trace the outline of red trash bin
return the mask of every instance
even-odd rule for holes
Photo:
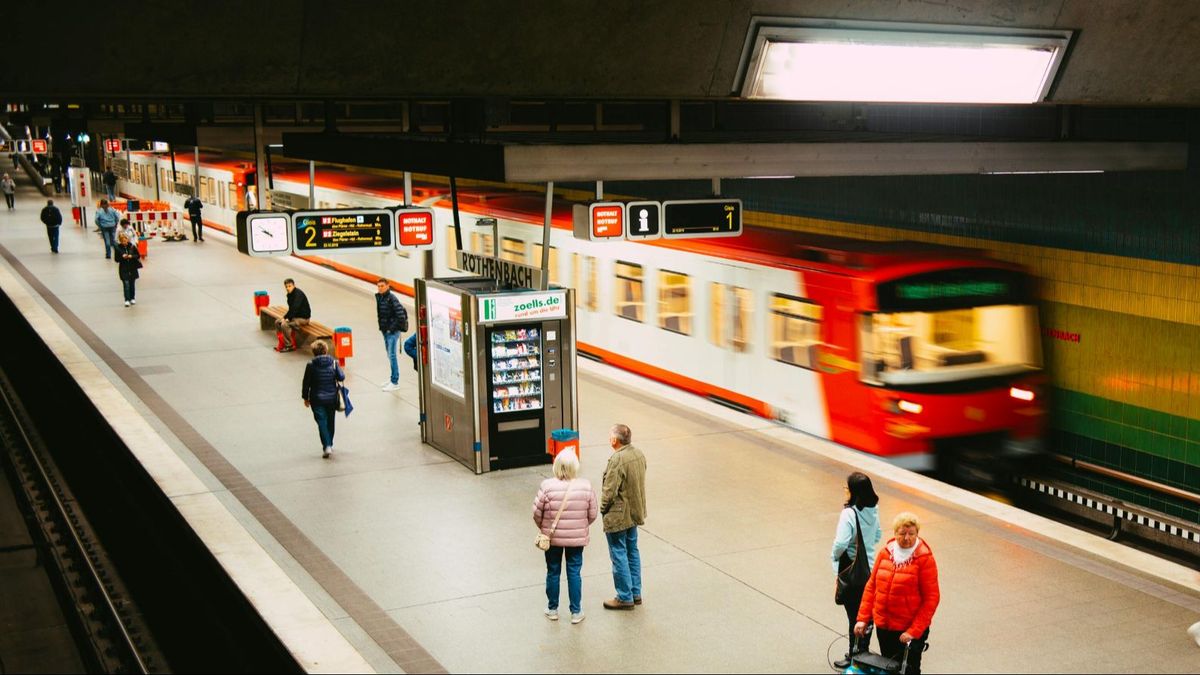
[[[137,246],[139,254],[142,258],[148,258],[148,237],[143,236],[139,236],[138,239]]]
[[[338,359],[339,364],[344,366],[346,358],[353,356],[353,345],[352,332],[349,327],[336,327],[334,333],[333,356]]]
[[[255,291],[253,296],[254,308],[256,316],[260,315],[262,309],[268,307],[270,300],[269,293],[266,291]]]
[[[574,451],[578,459],[580,456],[580,449],[579,432],[568,429],[559,429],[551,432],[551,436],[547,442],[547,452],[552,458],[564,451]]]
[[[77,206],[73,206],[71,210],[73,219],[77,225],[82,225],[81,218],[81,208]]]

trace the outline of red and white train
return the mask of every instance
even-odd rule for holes
[[[550,282],[577,289],[578,348],[583,354],[916,469],[931,470],[940,455],[969,453],[986,460],[1039,454],[1046,416],[1039,330],[1030,277],[1017,267],[989,258],[980,251],[909,242],[875,242],[748,227],[741,238],[592,243],[572,237],[571,202],[555,200],[550,257]],[[464,248],[489,256],[497,244],[502,258],[540,265],[544,196],[536,193],[474,188],[459,191]],[[207,224],[231,231],[254,180],[251,162],[202,155],[199,191]],[[394,177],[322,167],[316,175],[315,208],[395,206],[403,201],[402,187]],[[424,274],[424,255],[392,252],[356,254],[315,261],[361,278],[409,280]],[[455,276],[455,238],[447,188],[423,185],[414,190],[414,202],[435,208],[437,223],[432,275]],[[135,153],[131,159],[132,178],[118,187],[126,195],[183,203],[170,182],[170,159],[150,153]],[[273,173],[273,189],[308,199],[308,168],[285,164]],[[498,218],[500,242],[492,241],[491,228],[472,227],[475,220],[486,216]],[[195,172],[190,157],[176,159],[177,167],[190,183]]]

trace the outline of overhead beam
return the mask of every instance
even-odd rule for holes
[[[780,143],[589,145],[511,145],[504,147],[504,180],[516,182],[702,179],[725,178],[970,174],[1016,172],[1132,171],[1183,170],[1187,167],[1188,143],[1088,142],[1020,142],[924,143],[896,142],[888,143]]]
[[[1185,170],[1189,161],[1187,142],[960,142],[741,143],[525,145],[414,140],[364,134],[283,133],[284,153],[291,158],[502,182],[582,182],[630,180],[725,179],[755,177],[809,177],[1053,172]]]

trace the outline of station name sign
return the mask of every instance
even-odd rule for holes
[[[435,224],[434,212],[427,208],[401,207],[397,208],[361,208],[314,210],[243,211],[238,214],[237,227],[238,247],[241,252],[254,256],[274,256],[294,254],[383,251],[397,249],[419,250],[432,248],[434,244]],[[277,207],[307,205],[307,198],[273,190],[272,203]]]
[[[711,237],[736,237],[742,234],[742,203],[740,199],[712,199],[689,200],[614,202],[597,202],[586,205],[576,205],[573,210],[573,231],[576,238],[592,241],[619,239],[636,240],[700,238]]]
[[[542,279],[542,271],[538,268],[509,261],[480,255],[460,250],[457,255],[458,269],[465,272],[478,276],[493,278],[503,284],[525,288],[536,289],[540,288]]]

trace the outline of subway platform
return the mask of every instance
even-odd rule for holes
[[[549,466],[476,474],[419,441],[417,385],[407,357],[401,356],[401,390],[381,392],[389,370],[375,322],[373,287],[297,259],[252,259],[237,253],[231,236],[208,229],[205,243],[151,241],[134,308],[124,308],[117,271],[92,228],[72,225],[66,199],[56,199],[65,216],[59,255],[51,254],[37,213],[46,201],[20,176],[16,211],[0,211],[0,288],[13,299],[298,659],[312,672],[831,672],[827,661],[845,651],[843,611],[833,604],[829,550],[847,473],[862,469],[875,479],[883,523],[903,509],[917,512],[940,567],[942,600],[932,625],[925,672],[1196,672],[1200,649],[1185,630],[1200,618],[1199,573],[773,424],[591,362],[580,362],[579,395],[584,476],[599,486],[611,423],[627,423],[648,459],[648,520],[641,533],[645,604],[630,612],[605,612],[600,603],[614,594],[600,523],[584,556],[584,623],[546,622],[543,557],[532,545],[531,501]],[[307,353],[276,354],[253,313],[252,292],[267,289],[279,303],[284,277],[292,277],[310,298],[316,321],[354,328],[355,354],[346,367],[356,411],[338,422],[334,458],[322,460],[314,422],[298,396]]]

